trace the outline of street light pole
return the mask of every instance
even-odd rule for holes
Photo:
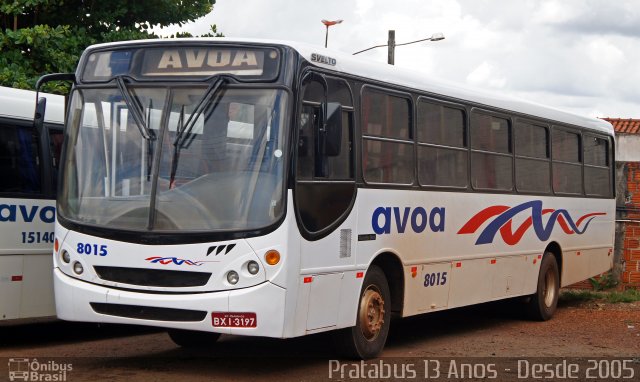
[[[395,30],[389,30],[388,33],[388,64],[393,65],[394,65],[395,47],[396,46],[395,39]]]
[[[321,21],[326,27],[325,44],[325,48],[327,48],[328,44],[328,35],[329,27],[334,25],[342,23],[343,19],[331,21],[322,19]]]
[[[417,40],[405,43],[396,44],[395,39],[395,30],[389,30],[389,34],[388,43],[383,45],[379,45],[373,46],[363,50],[357,51],[351,55],[356,55],[376,48],[383,47],[388,47],[388,64],[394,65],[395,57],[395,47],[400,46],[412,44],[425,41],[439,41],[445,38],[442,33],[434,33],[431,37]]]

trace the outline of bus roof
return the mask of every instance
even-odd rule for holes
[[[505,111],[511,111],[534,117],[548,119],[562,123],[584,127],[610,135],[614,134],[613,126],[608,122],[597,118],[588,117],[553,108],[499,93],[445,81],[429,77],[422,73],[375,62],[350,54],[304,43],[288,41],[238,38],[190,38],[186,39],[169,39],[136,41],[153,44],[169,44],[178,40],[182,43],[188,41],[201,43],[206,41],[230,43],[234,42],[289,46],[295,50],[313,65],[340,72],[414,89],[463,101],[468,101],[488,107]],[[317,54],[334,59],[330,64],[317,62],[311,59],[312,54]],[[131,42],[117,42],[95,45],[89,48],[98,48],[115,47]]]
[[[9,118],[25,120],[33,120],[35,109],[35,102],[36,94],[34,91],[10,88],[6,87],[0,87],[0,118]],[[47,100],[47,106],[45,114],[45,120],[46,122],[63,124],[64,108],[65,102],[63,96],[44,93],[40,93],[40,97],[45,97]]]

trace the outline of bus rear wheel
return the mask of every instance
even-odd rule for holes
[[[377,356],[382,350],[385,344],[390,327],[391,307],[390,292],[387,280],[383,271],[375,265],[370,268],[365,277],[360,296],[357,317],[355,326],[336,331],[334,335],[334,341],[339,352],[346,357],[358,359],[369,359]]]
[[[172,341],[179,346],[187,348],[204,348],[213,346],[220,337],[220,333],[205,332],[188,330],[174,329],[169,329],[168,334]]]
[[[550,252],[546,252],[542,259],[539,272],[536,293],[532,295],[528,303],[527,310],[528,315],[532,320],[545,321],[550,319],[556,311],[559,293],[559,285],[560,285],[558,265],[554,255]]]

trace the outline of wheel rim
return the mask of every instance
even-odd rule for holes
[[[385,313],[384,300],[378,288],[372,285],[368,287],[364,292],[361,299],[359,313],[359,322],[362,333],[365,338],[370,341],[375,339],[379,334],[383,326]]]
[[[555,299],[556,291],[556,279],[554,274],[551,268],[547,270],[545,276],[543,294],[545,306],[550,308],[553,304]]]

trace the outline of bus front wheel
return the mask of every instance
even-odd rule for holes
[[[179,346],[187,348],[204,348],[213,346],[220,336],[219,333],[197,331],[176,329],[169,329],[168,334],[172,341]]]
[[[532,319],[540,321],[545,321],[550,319],[556,311],[559,293],[559,269],[554,255],[550,252],[546,252],[542,259],[537,284],[537,292],[531,296],[528,303],[527,310],[528,316]]]
[[[384,347],[390,327],[391,307],[390,292],[387,280],[383,271],[376,265],[370,267],[365,277],[361,291],[356,322],[356,326],[336,331],[334,337],[337,350],[345,356],[358,359],[369,359],[378,355]]]

